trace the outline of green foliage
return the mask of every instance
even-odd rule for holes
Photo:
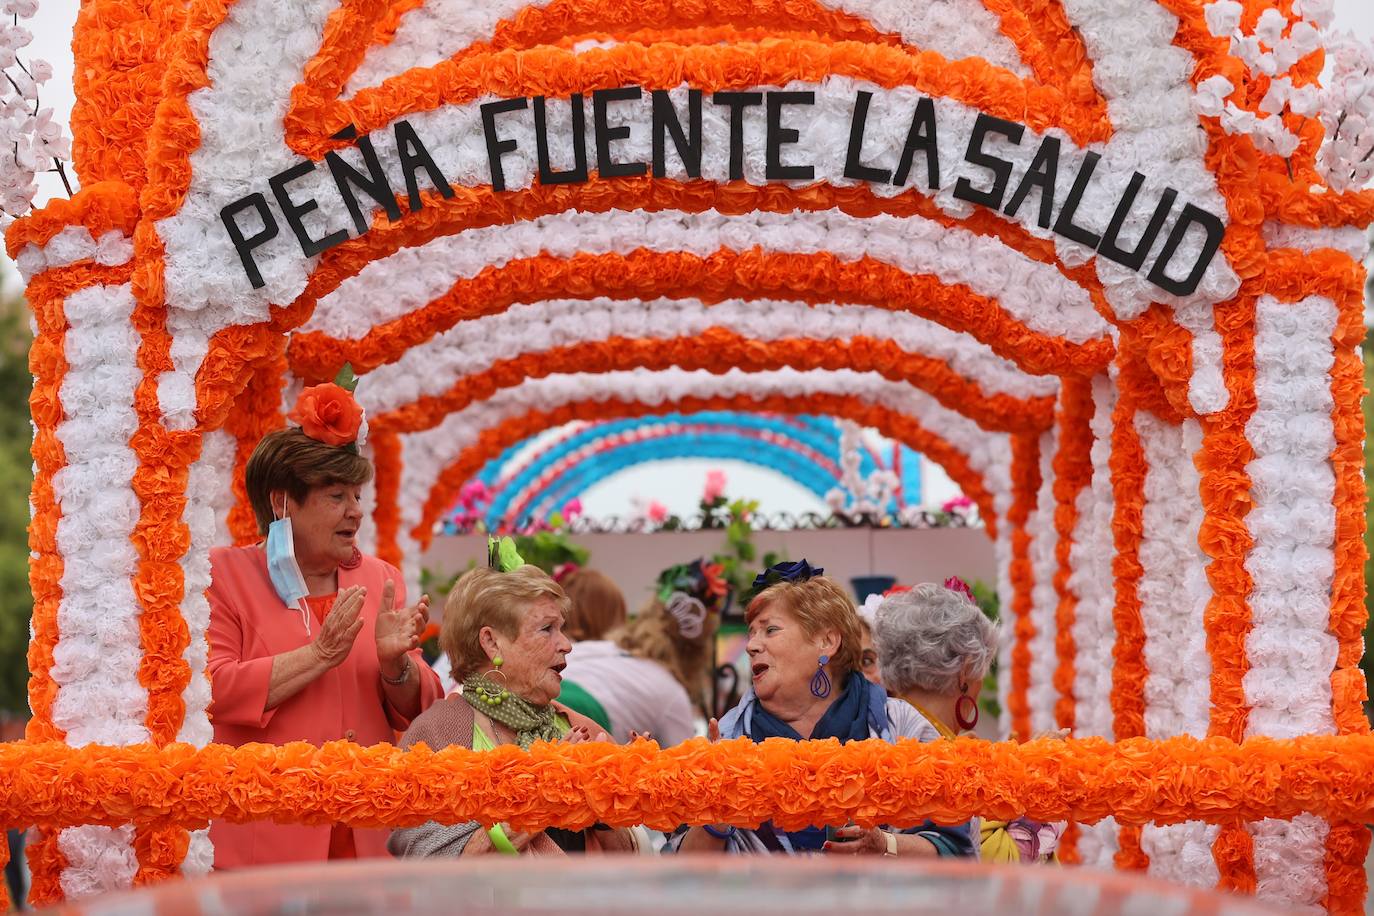
[[[722,576],[730,585],[736,604],[734,610],[740,614],[758,572],[780,561],[774,552],[766,553],[756,568],[757,549],[752,540],[752,526],[750,520],[758,508],[757,500],[729,500],[721,495],[713,500],[700,502],[704,528],[724,530],[726,537],[726,550],[712,556],[712,562],[722,565]]]
[[[526,563],[536,566],[550,574],[559,566],[569,563],[586,566],[590,556],[589,551],[571,542],[561,530],[539,531],[532,535],[519,535],[514,538],[517,549]]]
[[[27,360],[32,340],[27,307],[17,290],[0,288],[0,389],[6,393],[0,400],[0,597],[0,686],[0,711],[19,712],[27,710],[27,649],[32,603],[28,577],[28,499],[32,485],[31,428],[28,402],[32,381]]]
[[[979,697],[979,705],[983,713],[998,718],[1001,712],[998,690],[998,663],[995,656],[985,678]],[[998,596],[994,588],[980,580],[973,580],[970,584],[976,603],[988,618],[994,622],[999,621],[1000,611],[1000,604]]]

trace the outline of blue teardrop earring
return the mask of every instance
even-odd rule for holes
[[[829,660],[829,655],[820,655],[818,662],[818,668],[810,683],[810,690],[815,697],[823,699],[831,695],[832,684],[825,667]]]

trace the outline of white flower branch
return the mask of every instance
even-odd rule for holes
[[[1334,16],[1333,0],[1295,0],[1292,18],[1271,7],[1263,12],[1248,35],[1241,27],[1243,7],[1237,0],[1215,0],[1203,8],[1210,33],[1215,36],[1229,38],[1231,53],[1247,66],[1249,80],[1269,79],[1269,87],[1257,106],[1251,107],[1242,102],[1247,95],[1223,75],[1212,76],[1198,85],[1194,104],[1201,115],[1218,118],[1227,134],[1250,136],[1259,150],[1283,157],[1289,163],[1301,140],[1284,119],[1288,115],[1321,119],[1327,134],[1317,158],[1318,171],[1336,191],[1357,190],[1365,186],[1374,175],[1374,47],[1350,35],[1330,32]],[[1292,67],[1324,47],[1332,56],[1334,67],[1327,85],[1293,83]]]
[[[52,66],[44,60],[32,59],[26,65],[18,53],[32,42],[32,33],[20,25],[20,19],[30,19],[37,11],[37,0],[5,0],[2,10],[12,21],[0,27],[0,70],[6,81],[0,85],[0,221],[7,222],[26,213],[31,207],[38,190],[38,175],[44,171],[58,174],[68,195],[72,195],[72,186],[65,169],[65,161],[70,155],[72,142],[61,124],[54,120],[52,109],[40,106],[40,89],[52,76]]]

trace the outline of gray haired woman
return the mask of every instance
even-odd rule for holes
[[[997,628],[974,602],[970,588],[961,580],[951,577],[943,586],[928,582],[886,597],[878,607],[874,629],[883,681],[892,696],[905,700],[946,740],[973,729],[978,721],[978,694],[998,649]],[[1064,826],[1021,818],[1010,822],[981,820],[975,836],[981,859],[999,862],[1040,861],[1052,857]]]

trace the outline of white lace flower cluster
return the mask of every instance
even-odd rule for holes
[[[60,122],[55,120],[52,108],[40,108],[40,88],[53,76],[53,68],[47,61],[36,59],[23,60],[21,53],[32,41],[32,33],[19,22],[33,18],[38,8],[38,0],[4,0],[0,7],[0,67],[5,79],[0,85],[0,227],[28,211],[38,190],[37,177],[39,173],[59,169],[61,161],[70,156],[70,140]]]
[[[1374,43],[1347,33],[1340,33],[1327,38],[1327,46],[1332,66],[1330,85],[1324,90],[1320,105],[1320,117],[1326,129],[1326,139],[1318,153],[1317,167],[1332,188],[1341,192],[1365,188],[1374,177]]]
[[[875,518],[885,515],[900,484],[899,478],[890,469],[878,468],[866,476],[861,472],[863,429],[857,424],[848,420],[840,420],[840,445],[841,485],[826,493],[826,503],[836,516],[852,519]]]
[[[1298,0],[1293,5],[1294,19],[1273,7],[1264,10],[1249,35],[1242,28],[1243,5],[1235,0],[1215,0],[1204,7],[1207,26],[1213,36],[1230,39],[1230,52],[1247,66],[1251,80],[1267,76],[1272,82],[1255,111],[1229,100],[1239,88],[1224,76],[1215,75],[1198,85],[1195,104],[1201,115],[1218,118],[1226,133],[1249,135],[1260,150],[1287,158],[1299,147],[1299,136],[1285,125],[1283,115],[1289,112],[1306,117],[1314,116],[1323,106],[1319,87],[1311,84],[1295,85],[1291,73],[1293,66],[1323,46],[1322,30],[1330,26],[1333,16],[1333,0]]]

